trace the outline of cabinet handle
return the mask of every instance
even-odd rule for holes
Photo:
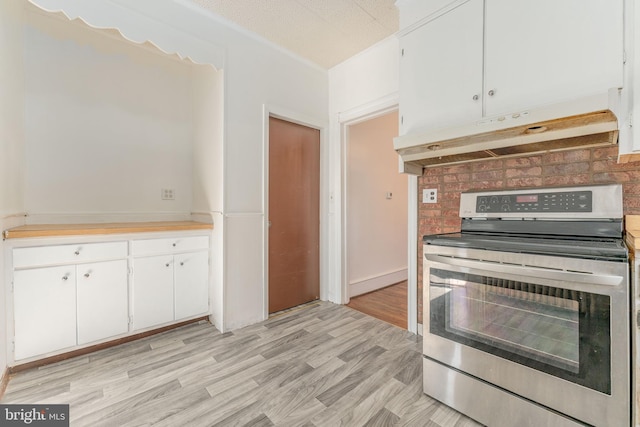
[[[172,246],[175,247],[176,247],[177,243],[173,243]]]
[[[180,262],[180,266],[183,266],[184,264],[184,262]]]
[[[170,266],[170,263],[166,263],[165,266],[168,267]]]
[[[90,277],[90,273],[85,273],[84,276],[85,278],[89,278]]]
[[[479,100],[479,95],[475,94],[477,95],[474,95],[472,99],[475,101]]]
[[[491,90],[489,90],[488,93],[489,96],[494,96],[495,92],[495,90],[493,89]]]
[[[67,281],[69,277],[68,276],[68,275],[66,275],[62,277],[62,280],[66,281],[66,279]]]
[[[80,254],[80,250],[76,250],[74,253],[75,255],[79,255]]]

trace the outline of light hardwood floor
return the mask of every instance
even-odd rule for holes
[[[407,280],[399,283],[368,293],[351,298],[347,306],[376,318],[387,322],[407,330]]]
[[[109,349],[16,374],[10,381],[2,403],[70,404],[71,426],[274,426],[386,426],[471,427],[480,425],[422,393],[421,338],[404,330],[346,307],[326,302],[315,302],[271,317],[268,321],[223,334],[205,321]]]

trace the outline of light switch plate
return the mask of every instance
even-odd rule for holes
[[[437,203],[437,194],[438,190],[436,189],[423,189],[423,193],[422,202],[430,204]]]

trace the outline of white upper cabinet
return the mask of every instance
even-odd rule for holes
[[[400,64],[400,91],[401,135],[427,130],[472,123],[486,117],[492,117],[549,104],[571,101],[623,86],[623,0],[458,0],[400,32],[401,59]],[[399,7],[409,7],[410,1],[399,3]]]
[[[452,0],[396,0],[396,5],[399,10],[400,29],[404,29],[419,22],[423,18],[443,10],[451,6],[452,4]],[[459,0],[453,3],[459,3]]]
[[[627,16],[626,18],[627,30],[626,34],[627,52],[630,57],[631,71],[627,73],[626,78],[632,88],[626,95],[628,95],[627,102],[622,104],[628,106],[629,110],[628,121],[621,125],[620,130],[620,154],[623,162],[634,161],[640,160],[640,132],[637,124],[640,123],[640,6],[634,1],[629,1],[625,4]],[[632,124],[636,124],[635,128]]]
[[[400,129],[401,135],[426,127],[442,127],[462,122],[467,122],[481,118],[482,112],[482,66],[483,26],[482,19],[483,9],[482,0],[475,0],[463,4],[402,37],[400,41],[401,52],[399,105],[402,119]]]
[[[485,116],[491,116],[518,111],[519,109],[572,100],[623,86],[623,0],[618,0],[485,0]],[[491,90],[494,96],[487,96]]]

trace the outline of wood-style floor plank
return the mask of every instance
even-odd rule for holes
[[[393,285],[365,294],[356,296],[351,298],[348,306],[354,309],[376,318],[387,322],[402,328],[407,329],[407,293],[408,285],[406,280],[397,284]]]
[[[102,351],[15,374],[9,382],[3,403],[70,404],[70,420],[73,427],[97,426],[263,426],[319,427],[324,426],[397,426],[474,427],[480,425],[422,393],[421,338],[405,330],[346,307],[325,302],[314,302],[273,316],[265,322],[223,334],[206,322],[189,325]]]

